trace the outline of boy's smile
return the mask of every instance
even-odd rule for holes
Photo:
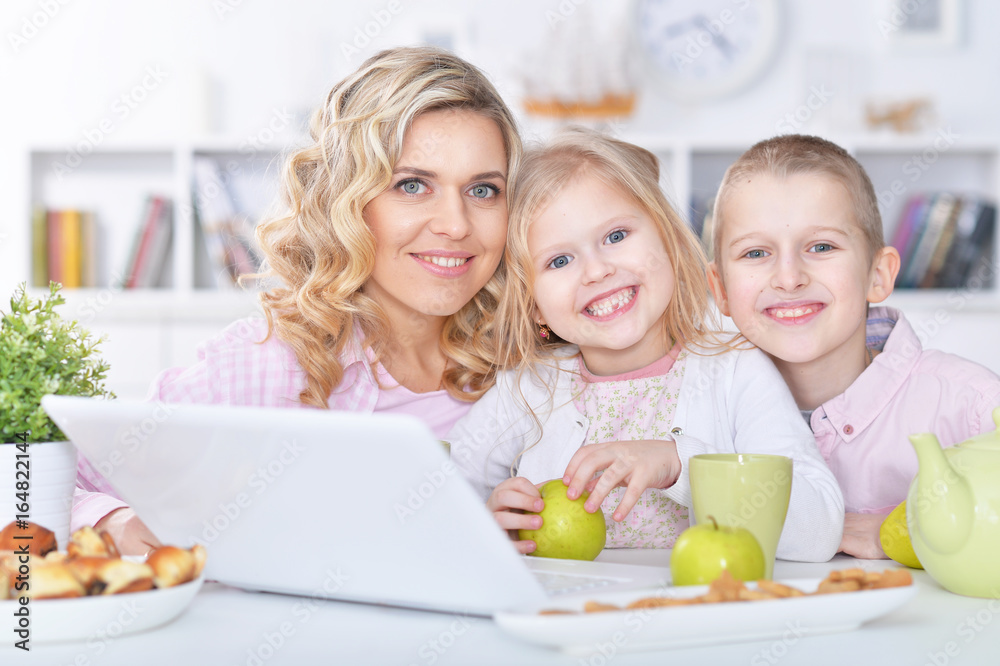
[[[846,188],[828,174],[802,173],[781,178],[760,174],[733,189],[724,204],[724,220],[719,254],[709,272],[719,310],[731,317],[743,335],[771,356],[791,385],[793,373],[826,376],[836,396],[864,370],[867,303],[883,300],[891,290],[881,293],[882,280],[872,264]]]
[[[538,318],[564,340],[579,345],[588,369],[597,375],[613,375],[641,368],[662,357],[668,351],[662,318],[674,291],[673,269],[655,223],[636,202],[593,175],[583,172],[565,184],[531,224],[528,235],[528,244],[535,274],[534,293]]]

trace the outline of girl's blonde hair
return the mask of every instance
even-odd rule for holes
[[[373,56],[331,90],[324,106],[313,115],[310,134],[313,143],[289,156],[282,175],[282,196],[288,212],[258,225],[257,235],[268,269],[264,276],[277,277],[282,284],[260,296],[270,331],[290,346],[306,376],[306,386],[299,396],[302,403],[326,408],[331,391],[340,384],[345,372],[337,357],[349,347],[356,326],[378,361],[392,336],[384,311],[361,290],[373,272],[376,242],[363,217],[365,206],[390,185],[393,169],[400,157],[405,135],[416,117],[432,110],[457,109],[472,111],[495,121],[501,133],[506,151],[508,184],[516,178],[522,149],[514,117],[492,84],[479,69],[445,50],[429,47],[402,47],[383,51]],[[442,332],[441,349],[450,361],[443,385],[456,399],[475,400],[493,384],[497,340],[494,316],[506,276],[503,261],[474,299],[448,318]]]
[[[655,223],[674,272],[675,288],[664,318],[663,339],[681,341],[688,345],[704,344],[709,334],[705,326],[709,318],[708,286],[706,272],[707,261],[699,241],[668,201],[660,186],[658,160],[652,153],[638,146],[612,138],[599,132],[582,128],[570,128],[558,134],[544,146],[526,151],[514,197],[510,204],[508,240],[505,258],[508,269],[508,283],[500,304],[499,315],[508,344],[498,359],[498,364],[505,368],[534,366],[551,357],[551,350],[567,344],[552,334],[546,339],[541,338],[534,320],[535,302],[533,291],[535,275],[527,242],[529,227],[567,184],[583,175],[593,176],[635,201]]]

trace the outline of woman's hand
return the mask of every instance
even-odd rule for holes
[[[525,554],[533,552],[536,548],[535,542],[530,540],[518,540],[517,529],[539,529],[543,522],[541,516],[528,514],[522,512],[540,512],[544,506],[538,488],[524,477],[513,477],[498,484],[487,501],[487,506],[500,526],[506,530],[520,553]]]
[[[626,491],[614,512],[613,519],[617,522],[623,521],[644,491],[649,488],[668,488],[675,483],[681,472],[681,465],[674,440],[638,440],[609,442],[584,446],[577,451],[570,461],[563,477],[569,499],[577,499],[584,490],[591,492],[584,506],[587,511],[592,513],[598,510],[610,491],[615,487],[626,486]],[[595,473],[604,470],[596,479]]]
[[[881,547],[879,532],[882,523],[885,519],[885,515],[877,514],[869,514],[845,513],[843,536],[839,551],[860,559],[888,559]]]
[[[107,532],[113,539],[119,551],[123,555],[145,556],[152,549],[162,545],[158,539],[138,517],[131,508],[119,508],[103,517],[94,527],[99,532]]]

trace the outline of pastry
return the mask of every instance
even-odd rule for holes
[[[56,537],[52,531],[38,524],[28,521],[24,529],[18,527],[16,522],[9,523],[0,533],[0,550],[9,550],[23,553],[22,549],[26,544],[31,555],[44,555],[57,549]]]
[[[119,558],[120,554],[111,537],[106,533],[99,533],[92,527],[86,526],[79,529],[72,534],[66,552],[69,557],[98,557]]]

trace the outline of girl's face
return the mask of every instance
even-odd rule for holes
[[[402,153],[393,173],[391,186],[366,205],[363,215],[376,240],[374,270],[364,290],[385,309],[394,326],[407,326],[407,320],[451,316],[471,300],[495,272],[503,253],[507,226],[506,176],[507,160],[501,131],[493,120],[467,110],[428,111],[415,119],[405,137]]]
[[[585,172],[576,176],[560,190],[553,200],[531,224],[528,233],[528,247],[536,277],[533,287],[538,319],[563,339],[579,346],[588,369],[598,375],[618,374],[642,368],[662,357],[668,350],[669,341],[664,339],[663,318],[676,286],[673,269],[655,223],[635,201],[591,174]]]

